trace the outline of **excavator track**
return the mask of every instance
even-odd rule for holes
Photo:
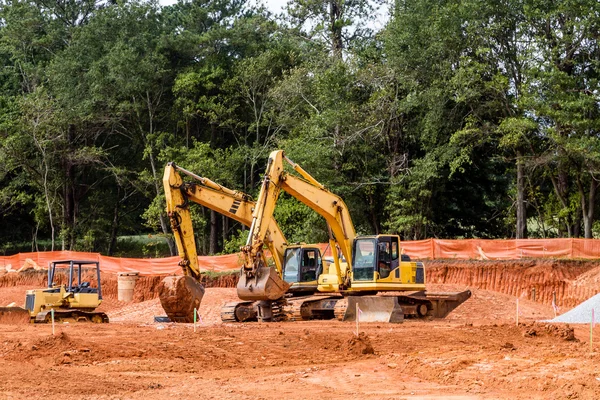
[[[244,301],[230,302],[221,307],[221,320],[225,323],[248,322],[252,321],[271,322],[278,322],[288,320],[288,305],[285,299],[280,299],[278,300],[269,302],[268,306],[270,306],[270,316],[266,319],[262,319],[258,310],[261,302]]]
[[[244,322],[256,319],[256,312],[254,309],[254,302],[248,301],[237,301],[226,303],[221,309],[221,318],[222,322],[227,323]]]
[[[289,316],[289,320],[294,321],[317,319],[330,319],[334,317],[334,308],[336,302],[342,299],[341,297],[325,295],[312,295],[314,296],[295,297],[288,299],[287,313]]]
[[[289,302],[288,305],[287,310],[288,316],[288,320],[293,321],[299,321],[304,319],[302,316],[301,310],[303,302]]]
[[[288,302],[284,299],[278,299],[280,300],[273,301],[271,305],[272,313],[272,321],[274,322],[278,322],[285,321],[288,319],[288,315],[285,308]]]

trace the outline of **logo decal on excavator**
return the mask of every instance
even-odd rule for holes
[[[235,200],[232,205],[229,211],[230,213],[235,214],[239,208],[240,202],[239,200]]]

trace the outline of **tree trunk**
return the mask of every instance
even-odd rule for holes
[[[525,189],[525,176],[523,155],[522,155],[521,151],[517,151],[517,201],[516,210],[517,214],[516,221],[516,239],[523,239],[527,238],[527,219],[526,212]]]
[[[74,198],[72,177],[73,173],[73,166],[67,162],[66,171],[66,180],[64,186],[64,196],[63,229],[66,229],[66,235],[63,235],[65,244],[68,250],[73,250],[74,234],[73,230],[74,210]]]
[[[228,238],[228,232],[229,228],[228,219],[226,216],[222,215],[222,240],[223,246],[224,246]]]
[[[380,234],[380,230],[379,223],[376,211],[375,210],[376,208],[374,202],[373,196],[374,195],[370,194],[368,196],[370,217],[373,229],[376,235]]]
[[[169,223],[166,214],[162,212],[159,218],[162,232],[165,235],[171,256],[177,255],[177,249],[173,239],[170,235],[169,228],[168,229]],[[155,192],[157,196],[161,196],[162,190],[159,184],[159,178],[157,174],[155,162],[153,155],[152,150],[148,151],[151,168],[153,175],[153,179],[155,187]]]
[[[593,238],[593,231],[592,229],[594,220],[595,202],[595,198],[596,192],[598,185],[592,176],[591,180],[588,194],[586,197],[583,184],[580,179],[577,180],[578,190],[579,188],[580,199],[584,229],[584,237],[589,239]]]
[[[213,255],[217,253],[217,247],[218,241],[217,237],[218,233],[217,214],[214,210],[211,210],[210,217],[210,232],[209,255]]]
[[[330,0],[330,27],[331,41],[332,51],[334,58],[341,60],[342,58],[343,45],[342,36],[342,30],[341,25],[336,23],[341,18],[342,10],[340,6],[339,0]]]
[[[117,200],[114,207],[113,212],[113,218],[112,222],[108,248],[107,252],[108,256],[112,256],[116,248],[117,242],[117,236],[119,221],[119,211],[118,213],[120,201]],[[117,192],[120,193],[120,190]]]
[[[569,205],[567,201],[568,187],[568,174],[563,161],[558,161],[558,172],[556,178],[551,172],[550,177],[556,195],[564,209],[568,209]],[[573,237],[573,229],[572,216],[568,215],[562,221],[566,229],[567,235],[569,238]],[[564,237],[565,230],[559,225],[559,237]]]

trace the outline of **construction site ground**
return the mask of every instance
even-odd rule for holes
[[[109,295],[100,308],[111,317],[111,324],[59,324],[54,336],[50,325],[0,324],[0,398],[14,399],[31,398],[140,399],[186,398],[217,399],[530,399],[595,399],[600,391],[599,353],[590,351],[589,325],[549,325],[539,321],[554,317],[553,308],[548,303],[535,302],[523,295],[519,296],[519,327],[516,323],[516,296],[475,287],[470,285],[451,283],[429,285],[429,291],[472,290],[474,296],[443,320],[408,320],[401,324],[364,323],[359,326],[361,336],[355,337],[355,323],[328,321],[222,324],[219,315],[221,304],[236,299],[234,288],[208,288],[200,310],[201,319],[195,332],[192,324],[155,323],[154,315],[163,315],[158,298],[124,304]],[[0,288],[0,306],[13,301],[22,303],[24,293],[31,285],[8,285]],[[590,285],[598,283],[591,276],[591,268],[583,268]],[[600,341],[594,337],[594,350],[600,349]]]

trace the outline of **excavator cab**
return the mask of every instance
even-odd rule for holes
[[[291,284],[289,291],[293,293],[315,292],[317,288],[317,280],[322,270],[322,262],[320,250],[314,247],[307,247],[303,245],[288,246],[284,253],[283,277],[286,282]]]
[[[374,291],[395,289],[406,291],[411,290],[417,291],[425,289],[424,265],[420,262],[404,261],[400,252],[399,237],[395,235],[358,236],[354,241],[353,249],[352,282],[351,286],[353,290]]]

